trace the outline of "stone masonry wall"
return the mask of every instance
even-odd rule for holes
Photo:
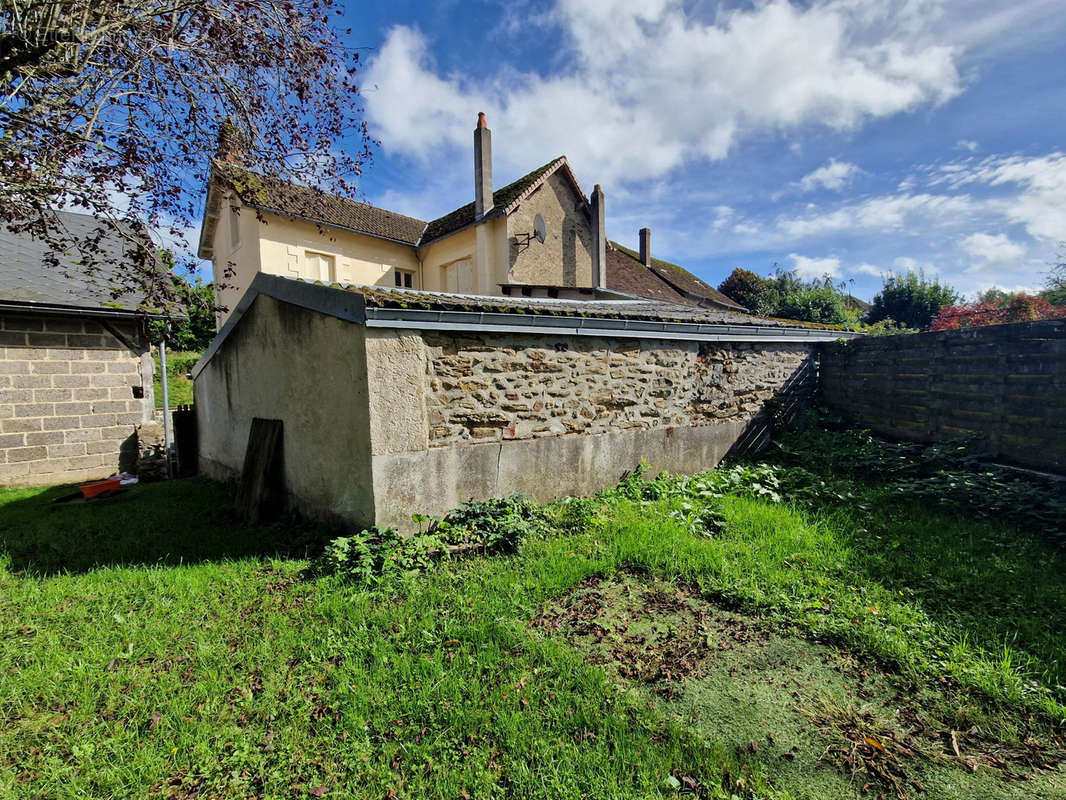
[[[122,467],[131,467],[136,457],[135,425],[151,419],[152,394],[151,365],[146,346],[133,323],[122,321],[103,323],[92,318],[0,313],[0,485],[30,485],[55,484],[104,477]]]
[[[424,336],[427,354],[426,400],[430,448],[462,443],[537,438],[578,433],[590,434],[678,426],[698,426],[724,420],[750,419],[762,411],[765,401],[785,390],[809,395],[815,378],[813,346],[800,344],[707,343],[530,335],[445,335],[427,332]]]
[[[998,458],[1025,466],[1066,473],[1066,320],[1001,325],[904,336],[868,338],[824,346],[821,358],[821,388],[825,404],[855,422],[888,436],[921,441],[933,441],[975,435],[981,447]]]

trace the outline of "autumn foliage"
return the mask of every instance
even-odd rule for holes
[[[966,304],[943,306],[927,330],[934,331],[949,330],[1009,323],[1054,319],[1066,319],[1066,306],[1056,306],[1043,299],[1027,295],[1017,295],[998,302],[988,301]]]

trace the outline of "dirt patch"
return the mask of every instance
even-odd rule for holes
[[[779,624],[724,609],[702,598],[696,585],[629,574],[586,580],[542,609],[531,625],[570,640],[590,663],[599,664],[625,684],[653,694],[666,712],[735,752],[738,770],[758,769],[798,796],[912,798],[921,797],[1066,797],[1066,774],[1061,767],[1066,751],[1054,735],[1019,719],[1017,742],[1002,742],[974,727],[955,731],[943,709],[951,709],[951,686],[915,686],[897,675],[841,651],[808,640]]]

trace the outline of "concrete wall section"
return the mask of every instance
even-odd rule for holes
[[[572,436],[447,447],[418,452],[377,454],[372,458],[378,524],[393,526],[404,531],[412,530],[411,513],[442,515],[462,501],[502,496],[518,492],[542,502],[562,497],[587,495],[616,484],[623,475],[645,461],[652,472],[696,473],[716,465],[747,430],[749,421],[731,420],[705,426],[664,428]]]
[[[102,321],[96,318],[61,315],[0,313],[0,485],[43,485],[86,481],[108,476],[121,469],[133,469],[137,453],[135,426],[152,419],[153,400],[151,355],[138,326],[128,320]]]
[[[993,326],[915,335],[859,339],[825,346],[822,355],[822,390],[825,403],[846,417],[881,434],[920,441],[935,441],[975,434],[982,446],[1003,460],[1066,474],[1066,320]]]
[[[201,470],[217,478],[235,477],[241,471],[252,417],[282,419],[284,424],[283,454],[285,486],[297,508],[320,518],[342,517],[361,525],[373,524],[374,507],[369,458],[370,444],[364,327],[259,295],[196,379],[195,390]]]

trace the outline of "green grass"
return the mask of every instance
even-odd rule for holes
[[[815,515],[753,498],[730,495],[722,504],[723,530],[713,538],[697,537],[669,515],[673,501],[644,504],[611,498],[586,527],[568,526],[565,511],[555,509],[561,528],[526,542],[519,555],[446,562],[426,574],[402,576],[368,591],[333,578],[307,578],[301,554],[328,533],[288,522],[249,529],[225,511],[232,490],[197,479],[140,486],[114,500],[63,507],[45,503],[60,490],[0,492],[0,797],[192,797],[640,797],[676,796],[667,779],[692,778],[702,796],[789,798],[858,796],[859,789],[829,764],[814,768],[833,731],[803,727],[804,753],[793,763],[743,752],[764,718],[744,715],[732,691],[755,691],[755,682],[696,681],[680,697],[665,701],[635,682],[622,683],[568,635],[529,624],[586,579],[634,573],[659,581],[690,581],[708,608],[770,626],[782,660],[826,653],[879,670],[885,684],[906,688],[951,729],[988,728],[1008,747],[1026,737],[1047,740],[1055,721],[1065,716],[1066,559],[1035,535],[966,516],[893,501],[870,487],[868,515],[850,507]],[[943,797],[1065,797],[1063,772],[1034,770],[1034,781],[1008,785],[984,767],[973,777],[960,765],[917,766]],[[810,672],[838,704],[855,703],[840,680]],[[797,704],[787,691],[759,689],[765,708]]]
[[[171,407],[193,403],[193,382],[187,378],[187,373],[203,354],[199,352],[168,351],[167,355],[168,377],[168,400]],[[163,401],[161,377],[161,367],[159,358],[158,347],[153,349],[154,370],[153,381],[155,408],[163,408]]]

